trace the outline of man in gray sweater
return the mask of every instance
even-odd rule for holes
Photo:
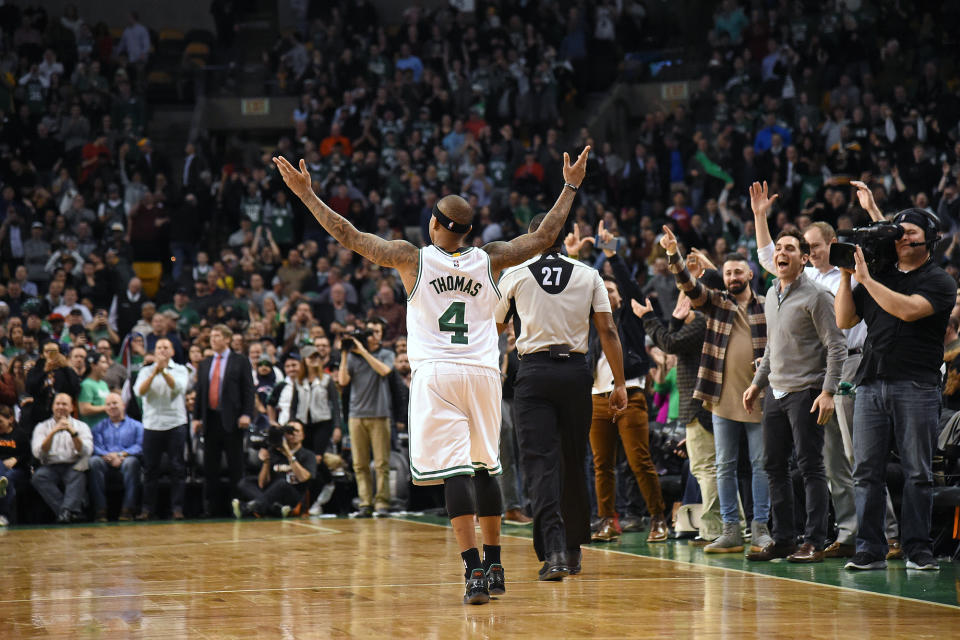
[[[769,479],[774,542],[747,557],[751,560],[769,560],[780,557],[799,563],[822,562],[825,543],[829,495],[823,459],[824,426],[834,412],[834,400],[846,351],[845,338],[837,327],[833,310],[833,296],[802,273],[810,252],[809,244],[797,230],[780,232],[776,241],[774,255],[777,279],[766,296],[765,307],[768,340],[764,354],[751,385],[743,394],[744,408],[750,413],[761,391],[769,385],[763,408],[763,437],[766,460],[765,469]],[[796,547],[797,528],[794,520],[793,491],[789,463],[794,447],[805,488],[806,516],[802,546]]]

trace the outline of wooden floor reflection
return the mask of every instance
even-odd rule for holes
[[[536,582],[537,565],[529,540],[504,538],[504,556],[508,580],[507,595],[485,606],[462,606],[459,558],[450,529],[393,519],[381,520],[258,521],[60,528],[6,531],[0,538],[5,551],[4,576],[0,583],[0,638],[365,638],[566,637],[613,638],[887,638],[960,637],[960,609],[716,568],[585,549],[583,574],[559,583]]]

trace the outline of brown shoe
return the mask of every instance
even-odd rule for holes
[[[608,517],[603,519],[600,529],[592,535],[591,539],[595,542],[612,542],[618,540],[620,534],[614,523],[614,518]]]
[[[150,512],[143,510],[134,518],[138,521],[146,521],[152,519],[152,515]]]
[[[182,509],[174,508],[172,516],[173,520],[184,520],[184,515]]]
[[[888,539],[888,552],[886,556],[887,560],[899,559],[903,559],[904,556],[903,551],[899,542],[897,539]]]
[[[506,523],[517,525],[528,525],[533,522],[532,518],[525,515],[521,509],[511,509],[506,511],[503,518]]]
[[[798,546],[792,543],[786,544],[774,542],[766,545],[759,551],[752,551],[746,555],[747,561],[770,561],[777,558],[786,558],[798,551]]]
[[[664,542],[668,540],[669,530],[665,519],[662,515],[652,517],[650,527],[650,532],[647,539],[647,543]]]
[[[839,541],[835,541],[824,550],[823,554],[824,558],[849,558],[854,556],[855,552],[855,544],[841,543]]]
[[[122,508],[118,518],[118,521],[124,522],[128,522],[133,520],[133,513],[131,509],[127,508]]]
[[[816,549],[813,544],[804,542],[796,552],[787,557],[787,562],[798,563],[815,563],[822,562],[824,558],[824,552]]]
[[[96,512],[95,518],[95,522],[100,523],[104,523],[108,522],[106,510],[101,510]]]

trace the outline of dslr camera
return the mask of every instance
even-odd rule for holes
[[[275,426],[271,425],[268,430],[266,436],[266,444],[268,448],[273,448],[282,449],[285,434],[293,433],[295,431],[294,427],[288,425],[280,426]]]
[[[892,268],[897,262],[896,241],[902,237],[904,232],[903,227],[893,222],[879,221],[869,225],[845,231],[838,231],[838,242],[831,244],[829,258],[830,264],[840,268],[853,270],[855,266],[855,254],[856,246],[861,246],[867,265],[872,273],[882,273]]]
[[[373,333],[366,329],[358,329],[345,334],[341,338],[341,350],[345,352],[351,352],[355,347],[355,342],[360,341],[365,347],[367,338]]]

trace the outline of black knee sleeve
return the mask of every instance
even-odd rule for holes
[[[471,478],[465,475],[459,475],[445,479],[444,484],[445,499],[447,514],[450,519],[466,515],[474,515],[477,511],[474,484]]]
[[[503,512],[503,502],[499,484],[496,479],[489,474],[487,470],[482,469],[477,471],[473,479],[477,505],[477,514],[479,517],[494,516],[500,516]]]

